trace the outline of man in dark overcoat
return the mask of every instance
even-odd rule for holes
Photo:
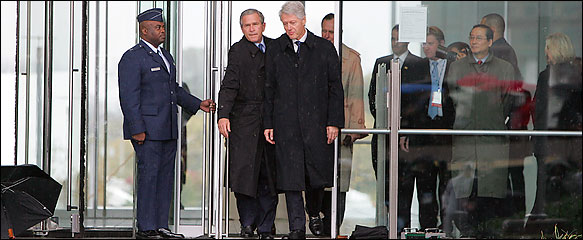
[[[137,157],[137,238],[185,238],[182,234],[172,233],[168,228],[169,213],[174,179],[174,165],[176,157],[178,132],[178,111],[177,104],[194,114],[200,109],[206,112],[214,111],[215,106],[213,100],[209,99],[203,101],[185,91],[176,81],[176,68],[174,60],[168,51],[159,45],[165,41],[165,30],[161,8],[155,8],[146,11],[137,16],[140,34],[140,42],[124,53],[118,65],[119,100],[124,117],[123,128],[124,139],[131,141]]]
[[[240,22],[241,29],[244,34],[243,38],[232,46],[229,51],[228,65],[219,94],[219,114],[218,127],[221,134],[229,140],[229,186],[235,195],[241,226],[241,237],[253,237],[256,226],[260,238],[273,238],[271,232],[274,222],[278,198],[275,189],[274,146],[267,143],[263,135],[263,106],[265,74],[265,50],[272,40],[262,35],[265,28],[264,17],[262,13],[255,9],[247,9],[241,13]]]
[[[289,238],[305,238],[305,218],[302,191],[305,191],[306,198],[314,198],[313,203],[321,204],[325,187],[331,187],[333,183],[333,142],[344,123],[343,91],[341,83],[339,57],[331,42],[315,35],[305,28],[306,19],[304,7],[301,2],[286,2],[278,14],[286,32],[268,46],[266,60],[265,107],[265,136],[268,142],[275,144],[276,158],[277,188],[285,193],[287,206],[290,233]],[[310,218],[319,219],[318,215]]]

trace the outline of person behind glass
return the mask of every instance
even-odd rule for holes
[[[513,94],[509,96],[512,98],[511,113],[507,122],[507,129],[512,130],[527,130],[528,125],[530,118],[529,106],[531,101],[531,96],[530,92],[522,87],[522,76],[518,66],[516,53],[510,44],[504,39],[505,23],[503,17],[495,13],[491,13],[483,17],[480,23],[490,27],[494,33],[493,38],[493,43],[491,48],[493,55],[511,63],[515,71],[515,76],[516,86]],[[509,183],[507,187],[509,201],[506,207],[511,211],[524,214],[525,208],[525,187],[523,171],[524,171],[524,158],[531,155],[529,136],[510,136],[510,161],[513,163],[509,165]]]
[[[361,65],[360,54],[356,51],[342,43],[342,84],[344,92],[344,102],[345,124],[347,128],[356,129],[361,129],[365,128],[364,121],[363,85],[363,77]],[[351,170],[352,164],[353,144],[356,140],[367,136],[367,134],[341,134],[341,139],[339,160],[340,164],[339,179],[338,186],[339,190],[338,195],[338,201],[337,228],[342,224],[345,208],[346,193],[349,189]],[[310,222],[309,227],[313,234],[319,236],[321,235],[330,236],[331,232],[331,206],[332,196],[331,191],[325,191],[321,209],[312,209],[319,204],[313,204],[311,200],[306,198],[306,207],[311,213],[321,212],[323,216],[322,221],[316,220]],[[322,31],[322,37],[327,40],[334,43],[334,13],[329,13],[323,18],[321,23]]]
[[[123,129],[124,139],[131,141],[137,157],[137,229],[136,238],[185,238],[182,234],[172,233],[168,228],[168,224],[174,177],[174,165],[176,154],[178,132],[177,115],[179,105],[194,114],[200,109],[207,113],[215,110],[215,104],[211,98],[203,101],[185,91],[176,81],[176,68],[173,58],[168,51],[159,45],[165,41],[165,30],[161,8],[153,8],[138,15],[140,42],[124,53],[118,65],[119,100],[124,117]]]
[[[437,201],[444,193],[448,182],[451,177],[449,166],[451,159],[451,135],[420,135],[409,137],[411,143],[415,137],[417,144],[409,144],[409,150],[417,152],[412,162],[411,173],[412,178],[405,179],[407,190],[403,189],[403,193],[407,193],[409,203],[413,192],[413,181],[416,180],[417,194],[419,205],[419,220],[422,229],[436,227],[438,210],[440,214],[441,229],[444,221],[445,207],[442,203],[438,209]],[[452,100],[449,96],[449,88],[448,83],[444,81],[451,63],[445,56],[438,57],[438,47],[443,47],[445,41],[443,32],[437,26],[430,26],[427,30],[426,42],[422,45],[426,57],[424,61],[429,67],[430,92],[424,96],[425,101],[421,107],[423,115],[417,118],[416,127],[430,129],[452,129],[455,115]]]
[[[464,42],[456,42],[452,43],[446,48],[448,52],[454,52],[458,55],[456,57],[456,61],[467,56],[467,55],[470,50],[470,48],[468,44]]]
[[[533,121],[535,130],[582,131],[582,89],[581,58],[575,57],[575,50],[569,37],[563,33],[555,33],[546,37],[544,49],[548,66],[539,74],[534,99]],[[575,202],[564,200],[574,196],[573,200],[578,201],[580,207],[581,195],[581,178],[582,166],[581,137],[543,136],[533,137],[534,145],[534,154],[537,160],[538,168],[537,186],[536,195],[531,217],[547,216],[551,218],[562,218],[569,215],[570,209],[560,205],[576,204]],[[581,226],[577,226],[578,232],[581,232]],[[560,211],[548,211],[555,208]],[[566,226],[564,230],[569,230]]]
[[[263,136],[263,109],[265,73],[265,49],[273,40],[262,35],[265,29],[264,15],[256,9],[247,9],[240,14],[240,26],[244,36],[229,49],[228,64],[219,94],[218,127],[221,134],[229,140],[229,186],[235,195],[241,226],[241,237],[253,237],[255,228],[261,239],[272,239],[271,229],[273,228],[278,199],[274,184],[275,172],[273,147],[266,142]]]
[[[376,128],[376,83],[377,85],[376,77],[379,64],[385,63],[389,72],[392,59],[399,59],[399,65],[401,69],[401,75],[402,89],[410,89],[408,90],[403,90],[401,97],[401,128],[415,128],[415,123],[419,117],[427,117],[427,111],[423,112],[421,104],[426,104],[426,101],[419,101],[420,97],[425,93],[415,88],[416,84],[422,83],[429,80],[429,66],[423,59],[409,52],[408,48],[409,42],[399,42],[399,25],[397,24],[392,28],[391,37],[391,43],[393,54],[376,59],[374,66],[368,94],[369,98],[369,105],[371,113],[375,119],[374,125]],[[412,193],[400,193],[403,189],[410,189],[403,184],[412,184],[410,173],[407,163],[408,159],[412,157],[412,153],[409,153],[409,142],[407,136],[400,136],[399,162],[399,179],[398,228],[399,232],[406,228],[410,227],[410,215],[411,197]],[[378,134],[373,134],[371,145],[373,167],[376,177],[377,167]],[[387,163],[386,167],[385,198],[388,202],[389,196],[389,184],[388,169],[389,165]],[[386,141],[386,148],[389,149],[388,145],[389,141]],[[385,159],[389,159],[387,150]],[[379,119],[379,121],[386,121],[386,119]],[[411,182],[404,182],[407,178]]]
[[[522,80],[521,72],[518,67],[518,62],[517,57],[515,51],[511,45],[507,41],[504,36],[505,28],[505,23],[504,19],[501,15],[494,13],[485,15],[481,20],[480,23],[489,27],[493,32],[493,41],[491,49],[493,55],[511,63],[515,71],[515,80]]]
[[[301,191],[305,191],[306,200],[316,205],[313,209],[320,209],[325,187],[331,187],[333,183],[334,139],[338,136],[339,128],[344,126],[343,90],[340,75],[339,57],[333,44],[329,41],[315,35],[305,28],[306,20],[304,5],[298,1],[291,1],[284,4],[278,14],[286,32],[267,46],[266,66],[264,135],[267,141],[275,146],[277,181],[277,189],[285,192],[290,233],[287,238],[305,238],[305,227],[306,215]],[[311,222],[320,221],[319,212],[308,212]]]
[[[497,217],[507,214],[501,206],[506,195],[506,188],[508,180],[508,167],[509,141],[507,136],[465,136],[453,135],[452,140],[452,179],[453,191],[461,209],[457,211],[464,213],[458,215],[454,221],[463,236],[490,237],[494,233],[487,230],[496,231],[500,228],[492,227],[485,228],[477,226]],[[450,88],[450,95],[454,103],[455,111],[455,121],[452,129],[467,130],[506,130],[505,119],[509,116],[510,94],[510,86],[514,77],[514,69],[510,63],[494,56],[490,50],[493,40],[493,32],[488,26],[479,24],[472,27],[469,38],[471,51],[466,57],[452,63],[446,77],[446,81]]]

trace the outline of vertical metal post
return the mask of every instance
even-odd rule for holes
[[[68,180],[67,203],[67,211],[71,211],[73,209],[72,204],[72,183],[73,179],[72,174],[72,165],[73,151],[72,147],[73,117],[73,96],[74,92],[73,85],[73,65],[74,31],[74,1],[70,1],[70,29],[69,58],[69,69],[68,73],[69,79],[69,105],[68,128]]]
[[[215,84],[214,92],[215,96],[214,100],[218,101],[218,96],[220,89],[221,83],[227,67],[228,63],[228,51],[230,46],[231,34],[232,10],[232,1],[227,1],[226,14],[221,14],[221,19],[226,18],[226,19],[221,26],[224,33],[224,37],[222,37],[221,42],[221,70],[220,78]],[[229,221],[230,211],[229,213],[230,205],[230,191],[228,186],[229,178],[229,163],[228,165],[229,157],[228,147],[229,145],[229,141],[230,140],[226,139],[226,149],[221,146],[218,147],[221,149],[225,149],[225,158],[222,163],[225,165],[224,170],[220,177],[225,180],[225,184],[223,184],[225,191],[224,197],[225,205],[225,227],[224,236],[228,238],[229,228]],[[222,138],[222,137],[218,130],[218,127],[214,127],[216,122],[217,121],[213,121],[213,128],[218,138]]]
[[[178,133],[177,148],[175,164],[174,204],[174,232],[179,232],[180,217],[181,187],[181,174],[182,156],[181,151],[182,133],[182,107],[179,106],[177,118],[178,122]],[[177,1],[177,24],[176,31],[177,29],[176,52],[176,73],[178,84],[182,87],[183,75],[183,56],[182,52],[183,48],[182,39],[182,34],[183,26],[182,21],[183,17],[182,6],[182,1]]]
[[[25,95],[25,137],[25,164],[29,164],[29,145],[30,119],[29,121],[30,115],[30,77],[31,73],[30,70],[31,38],[31,1],[27,1],[27,19],[26,30],[27,34],[26,36],[27,40],[26,51],[26,79],[25,86],[26,84]]]
[[[44,46],[45,44],[44,53],[44,88],[43,121],[43,153],[42,157],[43,161],[43,170],[50,175],[51,165],[51,137],[52,115],[52,77],[53,63],[52,59],[53,53],[53,30],[52,26],[53,20],[53,2],[48,0],[45,4],[45,33]]]
[[[203,233],[210,237],[210,210],[211,210],[209,198],[209,194],[210,192],[208,186],[210,182],[209,175],[209,165],[210,167],[207,151],[208,140],[207,127],[203,127],[203,145],[202,178],[202,204],[201,209]],[[209,48],[210,48],[211,38],[210,18],[212,17],[212,13],[209,12],[212,8],[211,2],[207,1],[205,3],[204,31],[205,37],[204,43],[205,59],[204,63],[205,75],[203,83],[203,98],[207,99],[207,83],[212,77],[212,71],[209,64],[211,58]],[[208,121],[207,120],[208,116],[203,117],[203,126],[207,126]]]
[[[331,237],[336,238],[338,235],[337,221],[338,203],[338,165],[339,139],[341,135],[341,131],[339,131],[338,137],[334,141],[334,167],[333,184],[331,198]],[[334,23],[334,39],[338,39],[334,43],[336,49],[339,54],[340,58],[340,63],[342,63],[342,54],[340,44],[342,43],[341,34],[341,12],[340,10],[341,6],[341,2],[335,0],[334,10],[335,14]]]
[[[211,126],[213,121],[212,114],[207,114],[207,120],[204,124],[206,132],[207,146],[205,149],[209,149],[207,157],[210,167],[209,175],[210,179],[209,194],[210,197],[209,202],[209,230],[216,239],[221,239],[222,237],[220,225],[221,225],[219,204],[220,194],[220,185],[219,181],[220,169],[220,157],[216,147],[220,146],[221,138],[217,139],[213,138],[214,132]],[[205,88],[205,99],[211,97],[213,92],[214,84],[219,74],[219,69],[217,57],[218,48],[221,44],[217,44],[217,40],[220,39],[218,29],[218,22],[220,19],[220,4],[214,1],[210,3],[209,15],[210,13],[209,23],[210,35],[208,48],[208,61],[210,64],[210,77],[208,80],[208,84]],[[218,139],[219,143],[215,143]]]
[[[18,141],[19,123],[18,119],[19,113],[20,79],[21,72],[20,71],[20,56],[21,52],[20,51],[21,39],[22,35],[20,34],[21,22],[21,13],[20,9],[21,7],[21,3],[17,1],[16,8],[16,38],[15,70],[15,86],[14,84],[15,90],[15,101],[14,124],[15,128],[14,135],[14,144],[13,148],[14,160],[14,165],[18,165]]]
[[[390,158],[389,167],[390,171],[389,178],[389,239],[397,239],[397,210],[398,200],[397,196],[398,192],[398,146],[399,140],[398,131],[400,127],[400,87],[401,75],[398,58],[391,61],[390,84],[390,122],[389,122],[391,131],[390,134]]]
[[[99,88],[100,82],[99,80],[101,71],[100,70],[100,36],[100,2],[96,0],[95,4],[96,8],[95,9],[95,30],[95,64],[95,77],[94,104],[94,122],[95,126],[94,133],[94,149],[93,174],[91,177],[92,181],[90,185],[93,189],[93,217],[96,218],[97,216],[98,198],[98,176],[99,154],[99,130],[100,132],[99,123],[99,100],[100,92]]]
[[[385,201],[386,201],[385,197],[386,163],[386,134],[378,134],[377,149],[377,168],[376,205],[377,212],[376,210],[375,222],[377,226],[387,226],[387,211]],[[388,116],[387,118],[388,98],[387,86],[388,80],[386,67],[386,64],[378,64],[376,95],[376,109],[377,107],[376,116],[376,128],[388,128]]]
[[[339,139],[341,135],[339,131],[338,137],[334,140],[334,165],[333,186],[331,192],[332,197],[331,206],[331,237],[335,239],[338,235],[337,228],[337,213],[338,183],[338,161],[339,143]]]
[[[226,190],[225,199],[226,203],[225,212],[225,229],[226,229],[225,233],[225,237],[228,237],[229,229],[229,212],[230,194],[230,190],[228,186],[229,180],[229,150],[229,146],[230,142],[229,139],[225,139],[226,143],[226,145],[224,149],[225,153],[225,158],[223,162],[225,165],[225,171],[223,176],[225,176],[224,178],[226,183],[224,185]],[[219,135],[219,137],[221,137],[222,138],[223,137]]]
[[[109,22],[108,13],[108,1],[105,1],[105,50],[104,63],[105,61],[104,70],[104,106],[103,113],[104,111],[103,142],[104,142],[103,149],[103,185],[103,210],[102,214],[104,221],[107,214],[107,170],[108,148],[107,150],[108,142],[108,93],[108,41],[108,20]]]

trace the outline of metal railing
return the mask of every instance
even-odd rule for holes
[[[399,129],[396,135],[400,134],[415,135],[425,135],[429,134],[434,135],[451,135],[474,136],[555,136],[578,137],[583,137],[583,132],[579,131],[557,131],[535,130],[463,130],[441,129]],[[336,138],[334,144],[335,144],[334,153],[334,176],[332,192],[332,206],[331,213],[332,217],[331,222],[331,236],[337,236],[338,234],[336,226],[337,218],[337,202],[338,160],[339,157],[338,152],[338,138]],[[368,128],[366,129],[341,129],[340,134],[378,134],[387,135],[392,133],[391,129],[378,129]],[[398,146],[391,146],[390,164],[397,164],[398,155],[398,151],[393,151],[392,149],[396,150]],[[395,189],[394,195],[397,195],[396,188],[397,184],[392,178],[390,183]],[[377,203],[377,208],[381,207],[384,211],[384,203]],[[379,173],[384,175],[384,168],[377,168]],[[385,193],[377,191],[377,195],[385,196]],[[392,167],[391,170],[397,171],[397,168]],[[395,212],[390,209],[389,208],[389,214]],[[395,224],[390,223],[389,226],[396,226],[396,222]],[[394,229],[396,235],[396,228],[389,228],[389,230]],[[377,210],[377,214],[379,212],[387,212],[383,211]],[[384,183],[384,181],[377,181],[379,183]],[[392,204],[397,202],[393,199]],[[379,166],[381,162],[381,159],[379,159]],[[398,142],[396,143],[390,143],[396,145]],[[385,189],[383,185],[382,191]],[[393,152],[396,154],[393,157]]]

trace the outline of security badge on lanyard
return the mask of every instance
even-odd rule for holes
[[[438,86],[437,90],[432,92],[431,102],[431,106],[442,108],[442,99],[441,88],[442,76],[444,75],[445,67],[442,67],[440,70],[439,75]]]
[[[431,105],[435,107],[442,107],[442,101],[441,88],[438,88],[438,90],[433,92],[432,93],[432,98]]]

